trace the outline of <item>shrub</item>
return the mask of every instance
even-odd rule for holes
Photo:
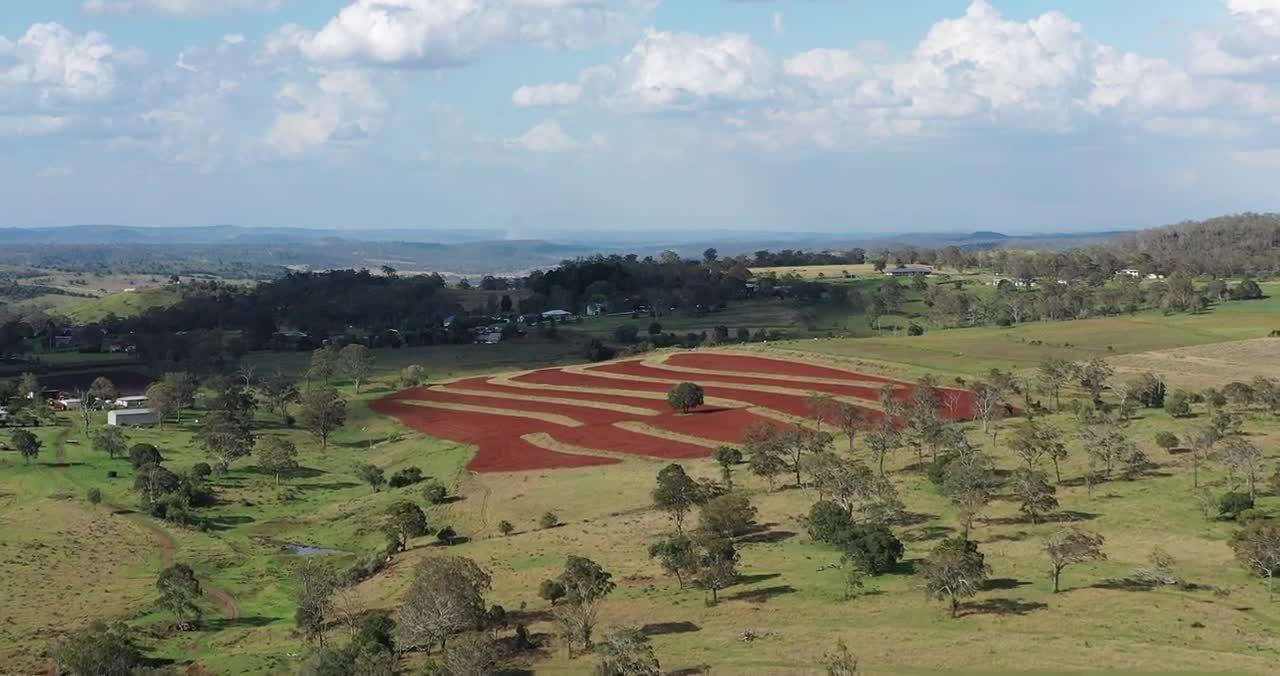
[[[639,334],[639,329],[637,325],[629,323],[617,326],[613,332],[613,337],[616,342],[626,344],[630,344],[636,342]]]
[[[163,462],[162,456],[154,445],[146,443],[139,443],[132,446],[129,451],[130,462],[135,469],[148,464],[159,464]]]
[[[1242,512],[1254,509],[1254,500],[1248,493],[1234,492],[1227,492],[1220,497],[1218,506],[1219,514],[1224,517],[1234,519],[1238,518]]]
[[[591,362],[596,362],[605,361],[613,358],[615,354],[614,350],[605,345],[601,340],[594,338],[588,342],[585,351],[586,359]]]
[[[498,531],[504,536],[509,536],[514,532],[515,528],[513,524],[506,520],[502,520],[497,524]]]
[[[420,468],[416,467],[410,467],[393,473],[389,481],[389,485],[393,488],[398,488],[413,485],[423,481],[424,477]]]
[[[852,559],[857,562],[870,574],[875,575],[887,572],[900,560],[904,552],[904,545],[892,532],[888,527],[881,524],[865,524],[854,526],[846,532],[839,546]]]
[[[437,532],[437,538],[440,543],[446,546],[450,546],[454,543],[458,536],[457,532],[449,526],[445,526]]]
[[[1155,441],[1158,446],[1166,450],[1176,448],[1179,446],[1180,442],[1179,438],[1174,433],[1167,431],[1161,431],[1155,435]]]
[[[1175,390],[1164,397],[1163,406],[1166,412],[1173,417],[1185,417],[1191,414],[1192,395],[1186,391],[1180,390]]]
[[[102,495],[99,488],[94,487],[89,489],[86,494],[86,498],[89,503],[96,506],[102,502]]]
[[[118,478],[119,475],[117,471],[113,470],[111,470],[107,472],[107,477],[110,478]]]
[[[540,527],[544,529],[548,529],[556,527],[560,522],[558,516],[553,512],[548,511],[542,515],[539,521]]]
[[[556,580],[548,579],[542,582],[539,589],[539,596],[553,605],[560,599],[564,597],[567,592],[563,584]]]
[[[191,476],[199,478],[206,478],[212,475],[213,472],[210,464],[204,462],[200,462],[193,465],[191,469]]]
[[[923,327],[917,324],[911,323],[908,328],[908,336],[919,336],[924,335],[925,331]]]
[[[655,321],[649,324],[648,329],[648,335],[653,336],[659,335],[664,331],[662,326],[659,322]]]
[[[429,482],[422,490],[424,498],[429,504],[441,504],[445,502],[447,498],[447,489],[443,484],[434,480]]]

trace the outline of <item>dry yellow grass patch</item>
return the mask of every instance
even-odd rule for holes
[[[848,385],[878,388],[888,385],[896,389],[906,388],[904,383],[886,383],[881,381],[859,378],[857,373],[849,372],[849,378],[840,379],[809,376],[798,376],[747,371],[735,371],[720,369],[707,369],[681,366],[668,363],[668,360],[676,353],[668,353],[646,359],[641,363],[651,368],[659,369],[677,374],[687,374],[705,376],[730,375],[777,381],[785,383],[807,383],[837,385]],[[724,352],[720,354],[731,355],[735,353]],[[739,352],[736,356],[748,356]],[[837,368],[823,364],[828,368]]]
[[[1108,360],[1119,372],[1128,374],[1152,372],[1161,374],[1174,387],[1197,388],[1222,385],[1234,381],[1247,382],[1257,376],[1280,378],[1280,340],[1273,338],[1256,338],[1237,341],[1123,355]]]
[[[565,443],[555,439],[546,433],[532,433],[521,436],[521,438],[532,445],[548,450],[575,455],[599,456],[628,461],[645,459],[639,456]]]
[[[419,407],[463,412],[480,413],[498,416],[514,417],[538,420],[567,427],[580,427],[584,424],[570,417],[557,414],[538,412],[522,411],[492,407],[448,402],[439,402],[407,399],[400,402]]]
[[[704,438],[675,432],[655,427],[643,422],[633,421],[621,421],[613,424],[618,428],[652,437],[674,441],[707,448],[713,449],[726,444]]]
[[[436,388],[443,392],[471,396],[479,396],[496,398],[514,401],[521,401],[606,410],[630,415],[645,416],[655,416],[659,414],[651,409],[620,404],[577,399],[518,394],[483,390],[478,390],[449,386]]]

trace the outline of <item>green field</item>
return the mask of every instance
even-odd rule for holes
[[[582,345],[571,334],[612,332],[613,317],[571,326],[562,342],[528,338],[493,346],[441,346],[377,350],[377,380],[358,396],[347,386],[349,421],[327,449],[261,411],[258,432],[296,440],[306,472],[277,486],[248,458],[214,481],[220,504],[201,511],[214,525],[208,532],[183,531],[136,513],[129,462],[95,453],[75,418],[60,413],[60,426],[35,429],[46,447],[30,466],[11,452],[0,452],[0,672],[42,670],[51,640],[94,619],[123,618],[140,631],[151,655],[225,674],[292,674],[306,648],[293,631],[291,566],[298,560],[261,539],[336,548],[335,565],[346,566],[382,545],[381,512],[396,498],[423,502],[415,488],[374,492],[355,477],[355,465],[371,461],[391,472],[412,465],[448,484],[462,500],[428,509],[432,525],[451,525],[470,540],[447,553],[471,557],[494,573],[489,602],[524,611],[534,636],[554,632],[536,588],[572,553],[592,557],[613,573],[619,587],[601,608],[599,626],[644,626],[666,672],[691,673],[820,673],[819,657],[844,639],[869,673],[1131,671],[1273,673],[1280,656],[1280,602],[1269,601],[1264,583],[1244,573],[1226,543],[1236,524],[1204,517],[1197,506],[1185,457],[1155,447],[1153,434],[1166,429],[1185,437],[1208,419],[1203,406],[1193,418],[1175,420],[1158,410],[1143,410],[1125,431],[1153,460],[1151,469],[1135,481],[1111,480],[1090,490],[1079,482],[1087,457],[1071,414],[1052,414],[1045,420],[1069,433],[1058,514],[1105,537],[1108,559],[1068,568],[1062,594],[1051,594],[1040,540],[1062,524],[1030,524],[1007,495],[992,503],[973,531],[992,569],[991,581],[955,621],[923,596],[909,566],[958,525],[955,511],[918,470],[908,449],[890,460],[891,477],[911,518],[894,529],[908,547],[901,571],[869,579],[861,596],[844,601],[836,549],[811,541],[800,519],[819,496],[812,488],[774,490],[739,467],[735,482],[752,497],[767,535],[740,545],[742,579],[710,607],[699,589],[680,589],[646,555],[647,544],[672,527],[665,516],[648,508],[656,462],[635,461],[605,468],[477,475],[463,471],[472,449],[412,432],[368,410],[366,402],[392,390],[396,371],[421,362],[435,380],[578,361]],[[1271,284],[1267,300],[1220,304],[1202,315],[1139,314],[1127,317],[850,339],[811,338],[750,347],[905,376],[972,377],[993,368],[1028,370],[1048,354],[1076,360],[1145,354],[1259,338],[1280,325],[1280,287]],[[197,633],[166,636],[163,628],[173,619],[156,605],[153,577],[170,561],[191,564],[206,583],[205,620]],[[352,598],[362,608],[394,608],[408,584],[410,566],[441,549],[423,538],[382,574],[356,587]],[[154,442],[175,470],[207,459],[191,438],[201,411],[192,411],[181,425],[129,432],[130,442]],[[779,320],[779,306],[760,303],[698,318],[660,318],[666,331],[697,331],[717,325],[794,326],[796,318]],[[1142,590],[1124,581],[1159,546],[1172,554],[1181,585]],[[1266,453],[1266,476],[1280,457],[1280,421],[1257,409],[1241,412],[1244,430]],[[523,664],[541,673],[591,674],[593,658],[570,659],[555,641]],[[296,375],[306,369],[308,353],[252,353],[247,359],[261,375],[277,368]],[[1004,443],[1016,421],[1007,421],[997,444],[969,424],[966,433],[1008,470],[1018,463]],[[1228,487],[1222,465],[1213,462],[1200,478],[1216,495]],[[716,477],[719,469],[709,460],[684,463],[695,476]],[[1271,515],[1280,515],[1280,497],[1264,490],[1257,506]],[[566,525],[541,531],[535,521],[551,509]],[[102,489],[107,502],[94,508],[83,497],[91,486]],[[502,538],[495,529],[501,519],[515,523],[517,534]],[[738,640],[744,630],[757,633],[755,642]]]

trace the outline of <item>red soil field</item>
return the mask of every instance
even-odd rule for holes
[[[585,467],[615,464],[618,460],[597,456],[562,453],[532,445],[522,439],[523,435],[536,432],[549,432],[562,427],[531,419],[504,417],[499,425],[491,415],[424,408],[401,402],[396,398],[406,395],[414,397],[411,390],[371,402],[371,407],[375,412],[395,417],[408,427],[424,433],[457,442],[476,445],[479,449],[468,465],[469,470],[482,473]]]
[[[544,433],[563,444],[645,457],[678,459],[708,457],[709,448],[620,428],[615,423],[634,421],[654,428],[719,443],[741,443],[744,430],[754,422],[769,419],[745,409],[706,407],[689,415],[674,415],[663,401],[587,391],[592,389],[666,394],[672,385],[605,376],[591,371],[627,376],[726,383],[704,387],[707,397],[727,399],[799,417],[810,418],[807,392],[819,391],[856,399],[877,401],[880,388],[854,382],[846,384],[813,382],[811,378],[862,380],[900,385],[894,397],[909,399],[911,383],[819,366],[742,355],[676,354],[667,361],[673,366],[719,371],[715,374],[681,374],[678,370],[650,367],[636,360],[594,366],[581,373],[547,368],[513,377],[517,383],[548,387],[516,387],[491,382],[485,377],[460,380],[451,386],[476,392],[470,395],[422,386],[391,395],[372,403],[374,411],[399,418],[409,427],[442,438],[479,447],[468,468],[479,473],[596,466],[618,462],[612,458],[542,449],[521,439],[524,434]],[[942,389],[944,419],[965,419],[973,417],[973,396],[965,390]],[[503,394],[544,397],[643,408],[659,414],[646,416],[609,408],[505,398]],[[581,422],[577,428],[531,418],[503,415],[499,411],[552,414]],[[495,408],[493,413],[439,409],[412,404],[413,400]],[[746,372],[788,375],[791,379],[781,381],[738,374]],[[796,389],[795,395],[760,391],[761,386]],[[878,420],[883,413],[864,407],[868,421]],[[559,391],[553,387],[584,388],[577,391]]]

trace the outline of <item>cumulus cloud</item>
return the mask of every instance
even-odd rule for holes
[[[506,140],[506,146],[536,153],[560,153],[578,150],[583,145],[566,133],[556,120],[548,120],[536,125],[518,137],[511,138]]]
[[[93,14],[156,14],[181,17],[214,15],[240,11],[276,11],[284,5],[284,0],[85,0],[81,5],[82,12]]]
[[[814,49],[782,58],[741,33],[710,36],[649,30],[619,61],[586,68],[575,81],[521,87],[512,96],[517,105],[584,103],[606,109],[636,112],[694,111],[728,107],[725,130],[750,143],[775,150],[798,142],[824,148],[894,136],[941,132],[950,127],[983,125],[1065,132],[1102,119],[1171,135],[1223,133],[1223,117],[1253,116],[1260,120],[1280,114],[1280,102],[1266,84],[1204,76],[1172,62],[1120,50],[1089,37],[1081,25],[1062,12],[1049,12],[1025,21],[1010,20],[985,0],[975,0],[961,16],[937,22],[913,49],[897,57],[876,54],[871,50]],[[1280,0],[1231,0],[1232,15],[1261,31],[1280,30]],[[1280,49],[1268,47],[1270,59],[1280,55]],[[556,98],[553,92],[573,93]]]
[[[143,58],[137,50],[118,50],[109,43],[105,35],[94,32],[77,35],[58,23],[43,23],[32,26],[13,43],[0,36],[0,92],[16,93],[19,99],[24,92],[33,92],[41,105],[53,105],[69,101],[73,102],[103,99],[112,94],[117,86],[117,64],[134,65]]]
[[[1280,67],[1280,1],[1274,0],[1228,0],[1227,4],[1231,15],[1226,27],[1218,30],[1193,33],[1191,40],[1191,66],[1196,72],[1212,75],[1228,76],[1252,74]]]
[[[568,105],[578,102],[582,93],[582,86],[572,83],[554,83],[542,85],[521,86],[512,93],[512,102],[519,107],[560,106]]]
[[[352,69],[345,69],[321,74],[314,84],[288,82],[281,87],[276,96],[278,108],[274,122],[264,137],[264,142],[284,156],[297,156],[328,143],[363,139],[378,128],[387,106],[386,100],[364,72]]]
[[[295,24],[285,25],[268,40],[267,52],[273,55],[297,51],[312,61],[328,63],[361,63],[403,67],[442,68],[468,63],[484,52],[511,44],[563,49],[583,48],[616,38],[633,25],[633,17],[648,5],[632,0],[354,0],[316,32]]]

